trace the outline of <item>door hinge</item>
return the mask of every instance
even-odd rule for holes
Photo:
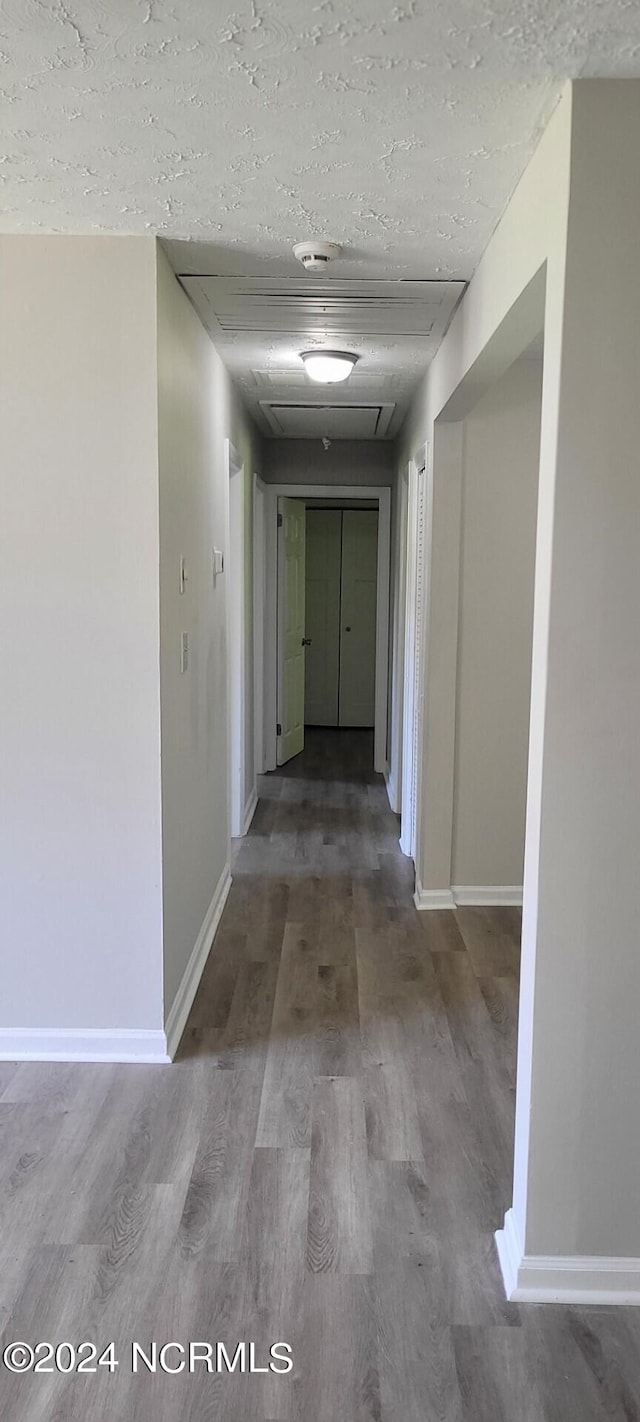
[[[283,524],[283,515],[280,513],[278,513],[277,518],[277,526],[282,528]]]
[[[281,723],[277,722],[277,735],[280,736],[282,735],[282,728]]]

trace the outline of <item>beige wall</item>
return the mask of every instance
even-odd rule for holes
[[[545,575],[539,597],[537,569],[534,650],[535,743],[530,754],[531,776],[538,787],[528,819],[525,876],[526,939],[531,959],[527,974],[523,1042],[533,1037],[530,1099],[520,1115],[516,1169],[518,1213],[526,1216],[526,1247],[534,1253],[570,1252],[640,1258],[638,1203],[640,1196],[640,1110],[637,1008],[640,996],[636,882],[640,839],[640,643],[638,638],[640,494],[637,453],[640,446],[640,286],[630,278],[640,227],[640,187],[629,179],[628,155],[640,145],[640,81],[585,81],[574,86],[571,181],[566,256],[566,279],[558,377],[555,479],[541,479],[538,541]]]
[[[542,361],[522,356],[491,388],[464,422],[456,722],[453,824],[452,881],[455,886],[522,886],[523,872],[531,670],[536,518],[540,435]]]
[[[227,575],[212,579],[212,548],[223,549],[229,566],[227,535],[228,485],[225,439],[230,439],[245,462],[245,728],[246,798],[256,780],[253,761],[251,524],[252,474],[259,462],[259,441],[234,394],[224,366],[160,249],[158,253],[158,400],[159,424],[162,784],[165,1012],[167,1018],[209,907],[229,863],[227,681]],[[190,634],[189,670],[181,673],[180,644],[182,631]],[[186,559],[188,578],[184,594],[179,593],[180,556]]]
[[[450,731],[455,719],[457,660],[448,650],[457,634],[458,564],[461,472],[449,421],[459,422],[531,342],[544,320],[546,341],[541,434],[541,464],[551,471],[555,464],[556,398],[559,382],[559,339],[562,323],[571,148],[572,88],[568,86],[455,314],[451,326],[416,396],[398,441],[399,467],[426,442],[429,451],[426,562],[428,583],[424,631],[423,662],[425,666],[422,763],[420,768],[418,838],[416,870],[419,887],[431,894],[447,895],[451,884],[451,812],[454,766],[454,738]]]
[[[0,700],[1,788],[0,939],[13,950],[4,961],[0,1052],[164,1057],[164,1024],[229,854],[227,795],[225,578],[213,589],[210,557],[214,544],[228,552],[225,438],[231,438],[245,460],[246,580],[246,779],[253,784],[251,533],[251,488],[261,446],[233,393],[225,369],[153,239],[138,238],[1,237],[0,372],[3,491],[0,626],[7,692]],[[180,673],[180,634],[190,633],[190,670]],[[178,591],[180,554],[187,558],[188,580],[184,597]]]
[[[463,299],[411,412],[400,446],[401,461],[426,439],[433,458],[429,477],[423,738],[418,882],[432,903],[448,890],[446,803],[453,798],[453,761],[449,730],[455,710],[457,670],[446,650],[455,638],[448,615],[459,579],[454,555],[444,578],[442,548],[452,553],[457,487],[438,457],[438,432],[458,423],[532,338],[543,319],[545,336],[537,522],[513,1206],[499,1240],[505,1282],[516,1297],[552,1299],[569,1290],[578,1301],[639,1301],[640,1255],[637,1208],[640,1187],[637,1004],[640,997],[640,957],[637,951],[637,848],[640,841],[640,674],[637,614],[640,598],[638,446],[640,442],[640,294],[628,275],[633,269],[640,218],[639,186],[629,181],[629,155],[640,140],[640,82],[587,80],[569,85]]]
[[[7,236],[0,238],[0,437],[2,448],[0,603],[3,693],[0,698],[1,828],[0,940],[3,945],[0,1051],[13,1027],[24,1030],[32,1050],[39,1050],[31,1030],[64,1034],[42,1039],[43,1051],[86,1049],[87,1038],[66,1038],[65,1033],[162,1032],[160,751],[158,664],[158,510],[155,351],[155,251],[153,241],[142,238]]]
[[[328,450],[323,449],[321,439],[267,439],[264,443],[264,479],[271,483],[309,483],[351,485],[390,485],[394,482],[395,460],[395,447],[392,441],[376,440],[333,440]]]

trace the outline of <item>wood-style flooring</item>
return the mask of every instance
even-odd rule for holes
[[[373,764],[369,733],[308,731],[306,751],[280,773],[265,777],[251,833],[237,845],[232,891],[174,1067],[0,1065],[0,1322],[3,1340],[115,1343],[120,1365],[115,1374],[13,1376],[0,1366],[1,1422],[326,1422],[631,1422],[640,1418],[640,1318],[638,1310],[513,1306],[505,1302],[493,1241],[511,1197],[519,922],[512,909],[418,914],[413,907],[411,866],[398,849],[398,827]],[[129,1361],[132,1339],[141,1343],[254,1341],[259,1365],[270,1343],[289,1342],[295,1362],[292,1375],[132,1374]]]

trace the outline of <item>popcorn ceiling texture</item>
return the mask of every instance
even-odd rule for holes
[[[348,247],[349,275],[469,278],[567,76],[640,74],[640,7],[635,0],[353,0],[240,0],[232,10],[221,0],[0,0],[0,98],[3,138],[0,156],[0,226],[4,231],[117,232],[159,234],[180,271],[266,270],[291,274],[290,244],[311,235],[324,235]],[[180,247],[193,239],[207,246]]]

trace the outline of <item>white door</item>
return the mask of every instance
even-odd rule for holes
[[[377,510],[344,510],[342,531],[341,628],[339,713],[339,726],[373,727],[375,722],[376,635],[378,517]]]
[[[305,721],[307,725],[338,726],[338,710],[340,658],[340,597],[342,514],[339,509],[306,509],[306,615]]]
[[[278,501],[278,569],[279,591],[278,666],[278,715],[277,764],[282,764],[304,749],[305,631],[305,531],[306,511],[304,501],[281,497]]]

